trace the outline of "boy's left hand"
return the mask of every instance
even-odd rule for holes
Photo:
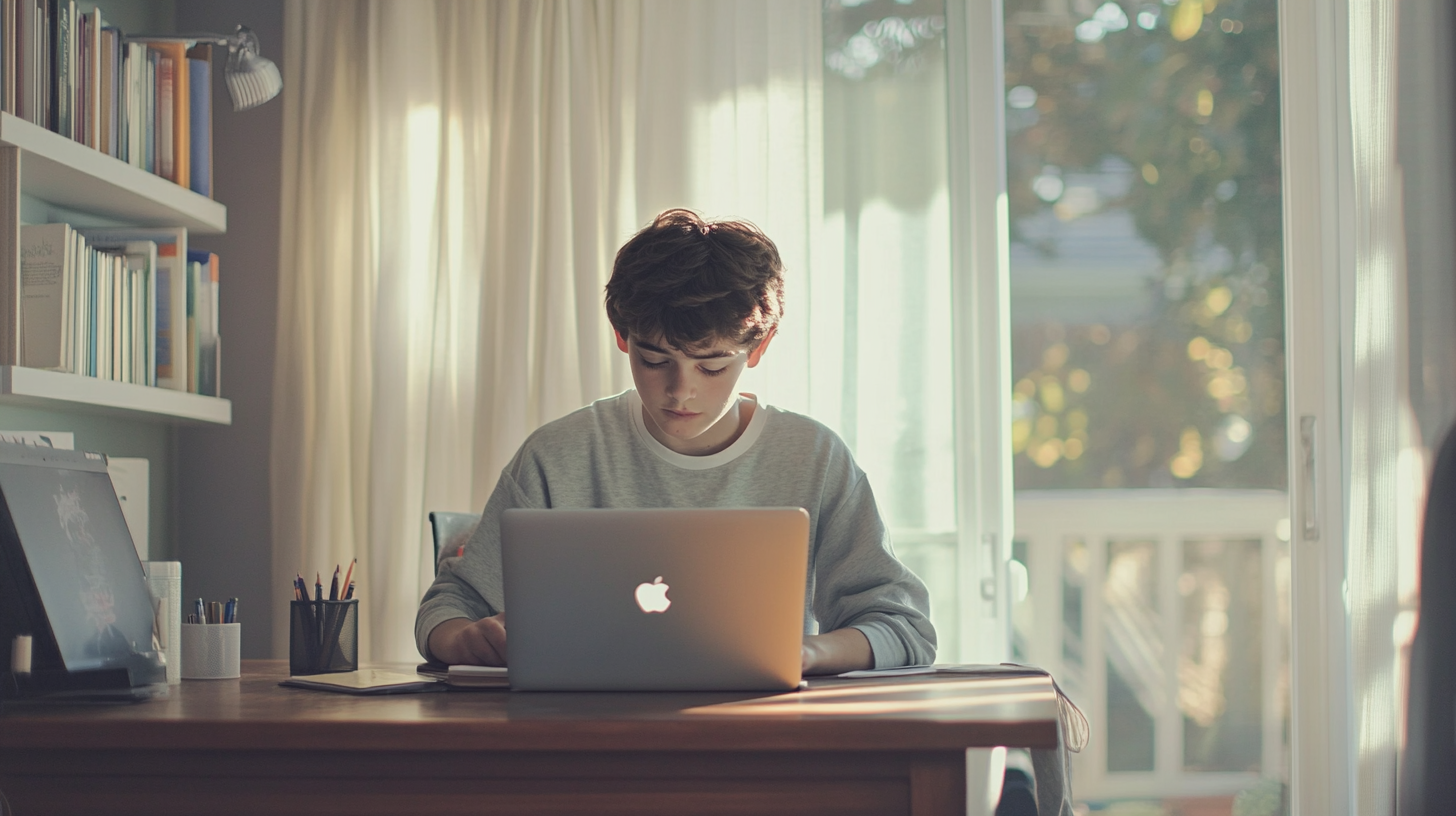
[[[802,648],[802,674],[807,675],[825,675],[874,668],[874,656],[868,640],[858,629],[846,628],[825,634],[805,636]]]

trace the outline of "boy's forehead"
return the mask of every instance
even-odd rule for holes
[[[642,349],[663,354],[670,354],[676,352],[695,359],[709,359],[731,357],[749,351],[749,346],[722,339],[711,339],[684,347],[674,346],[657,337],[649,339],[634,339],[632,342]]]

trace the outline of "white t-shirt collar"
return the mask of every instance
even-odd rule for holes
[[[687,470],[706,470],[726,464],[734,460],[750,449],[760,435],[766,422],[766,411],[755,395],[744,393],[739,397],[755,404],[755,409],[748,426],[732,444],[723,450],[713,454],[701,456],[686,455],[669,449],[651,435],[646,426],[640,396],[633,388],[627,392],[627,406],[634,429],[642,443],[662,460]]]

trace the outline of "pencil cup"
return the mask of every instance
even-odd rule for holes
[[[294,676],[356,671],[358,667],[358,599],[342,601],[291,601],[290,624],[290,674]]]
[[[181,679],[215,679],[238,678],[240,674],[240,664],[241,624],[185,624],[181,625]]]

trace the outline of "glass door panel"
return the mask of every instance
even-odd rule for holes
[[[1093,743],[1075,762],[1074,792],[1089,806],[1175,812],[1195,798],[1205,813],[1286,811],[1288,694],[1288,540],[1277,4],[1269,0],[1004,0],[1007,158],[1013,390],[1012,443],[1018,540],[1013,575],[1024,570],[1029,591],[1013,608],[1015,654],[1054,669],[1093,722]]]

